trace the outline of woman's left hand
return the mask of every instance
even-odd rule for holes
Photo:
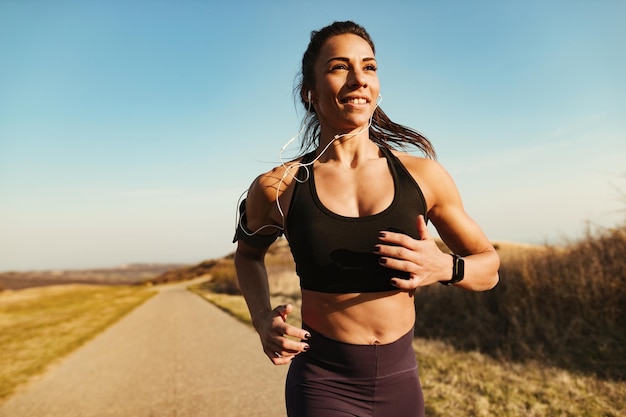
[[[419,241],[405,234],[386,231],[380,231],[379,238],[382,243],[376,246],[374,253],[380,256],[379,263],[388,268],[410,273],[410,279],[391,278],[391,284],[400,289],[412,292],[419,287],[426,286],[441,281],[445,281],[451,279],[453,260],[451,256],[441,251],[429,233],[424,218],[421,214],[417,219],[417,227],[420,239]]]

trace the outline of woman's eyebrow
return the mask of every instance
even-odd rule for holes
[[[333,57],[326,61],[326,64],[328,64],[333,61],[338,61],[350,63],[350,59],[346,57]],[[375,61],[377,60],[373,57],[367,57],[362,59],[362,62]]]

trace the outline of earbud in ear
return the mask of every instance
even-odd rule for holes
[[[311,100],[312,93],[311,95],[311,90],[308,90],[307,93],[307,98],[308,103],[311,103],[312,99]]]

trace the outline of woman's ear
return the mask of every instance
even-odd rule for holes
[[[311,90],[307,89],[303,89],[301,94],[303,101],[307,104],[312,104],[313,102],[313,94]]]
[[[306,104],[312,104],[314,101],[314,95],[312,90],[305,86],[302,86],[301,89],[300,93],[302,101]]]

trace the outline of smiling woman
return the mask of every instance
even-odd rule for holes
[[[367,124],[373,111],[372,106],[379,94],[380,87],[376,71],[376,63],[371,46],[357,35],[347,34],[329,39],[322,51],[315,65],[315,83],[311,86],[310,95],[313,104],[320,124],[325,125],[337,132],[347,131]],[[354,85],[368,86],[355,91]],[[345,45],[354,45],[348,49]]]
[[[321,123],[320,118],[320,101],[316,94],[323,95],[330,87],[325,85],[325,81],[333,82],[335,90],[343,88],[337,83],[364,82],[368,91],[353,91],[349,88],[343,90],[343,95],[337,95],[335,99],[330,96],[331,105],[346,104],[352,99],[352,105],[370,108],[369,118],[370,140],[381,145],[390,144],[415,146],[427,156],[434,158],[435,152],[429,141],[419,133],[405,126],[392,122],[378,105],[382,99],[377,73],[378,65],[375,56],[375,45],[365,29],[357,25],[346,33],[342,25],[331,25],[316,32],[302,59],[301,79],[295,90],[307,112],[305,119],[306,129],[302,145],[303,150],[312,149],[318,146],[318,137]],[[352,38],[361,49],[357,51],[341,49],[341,43],[333,38],[340,35]],[[322,52],[326,54],[324,58],[318,57]],[[346,77],[358,77],[350,81]],[[376,104],[371,111],[374,100]],[[357,78],[364,77],[362,81]]]
[[[374,44],[364,28],[350,21],[337,22],[311,34],[311,42],[302,59],[302,78],[296,90],[307,111],[302,148],[311,151],[258,177],[251,186],[246,200],[241,204],[241,215],[235,238],[238,242],[235,260],[239,284],[265,352],[275,365],[290,364],[286,385],[288,416],[327,417],[353,415],[386,415],[414,417],[424,416],[424,403],[412,343],[415,319],[414,292],[419,288],[440,282],[476,291],[490,289],[498,282],[499,257],[480,228],[466,213],[453,180],[434,159],[435,153],[429,141],[416,131],[392,122],[380,108],[380,90]],[[302,329],[285,322],[293,306],[271,307],[265,258],[269,245],[283,232],[288,239],[300,281],[302,296]],[[426,221],[430,220],[454,255],[443,253],[427,230]],[[393,149],[394,145],[418,147],[426,157],[418,157]]]

